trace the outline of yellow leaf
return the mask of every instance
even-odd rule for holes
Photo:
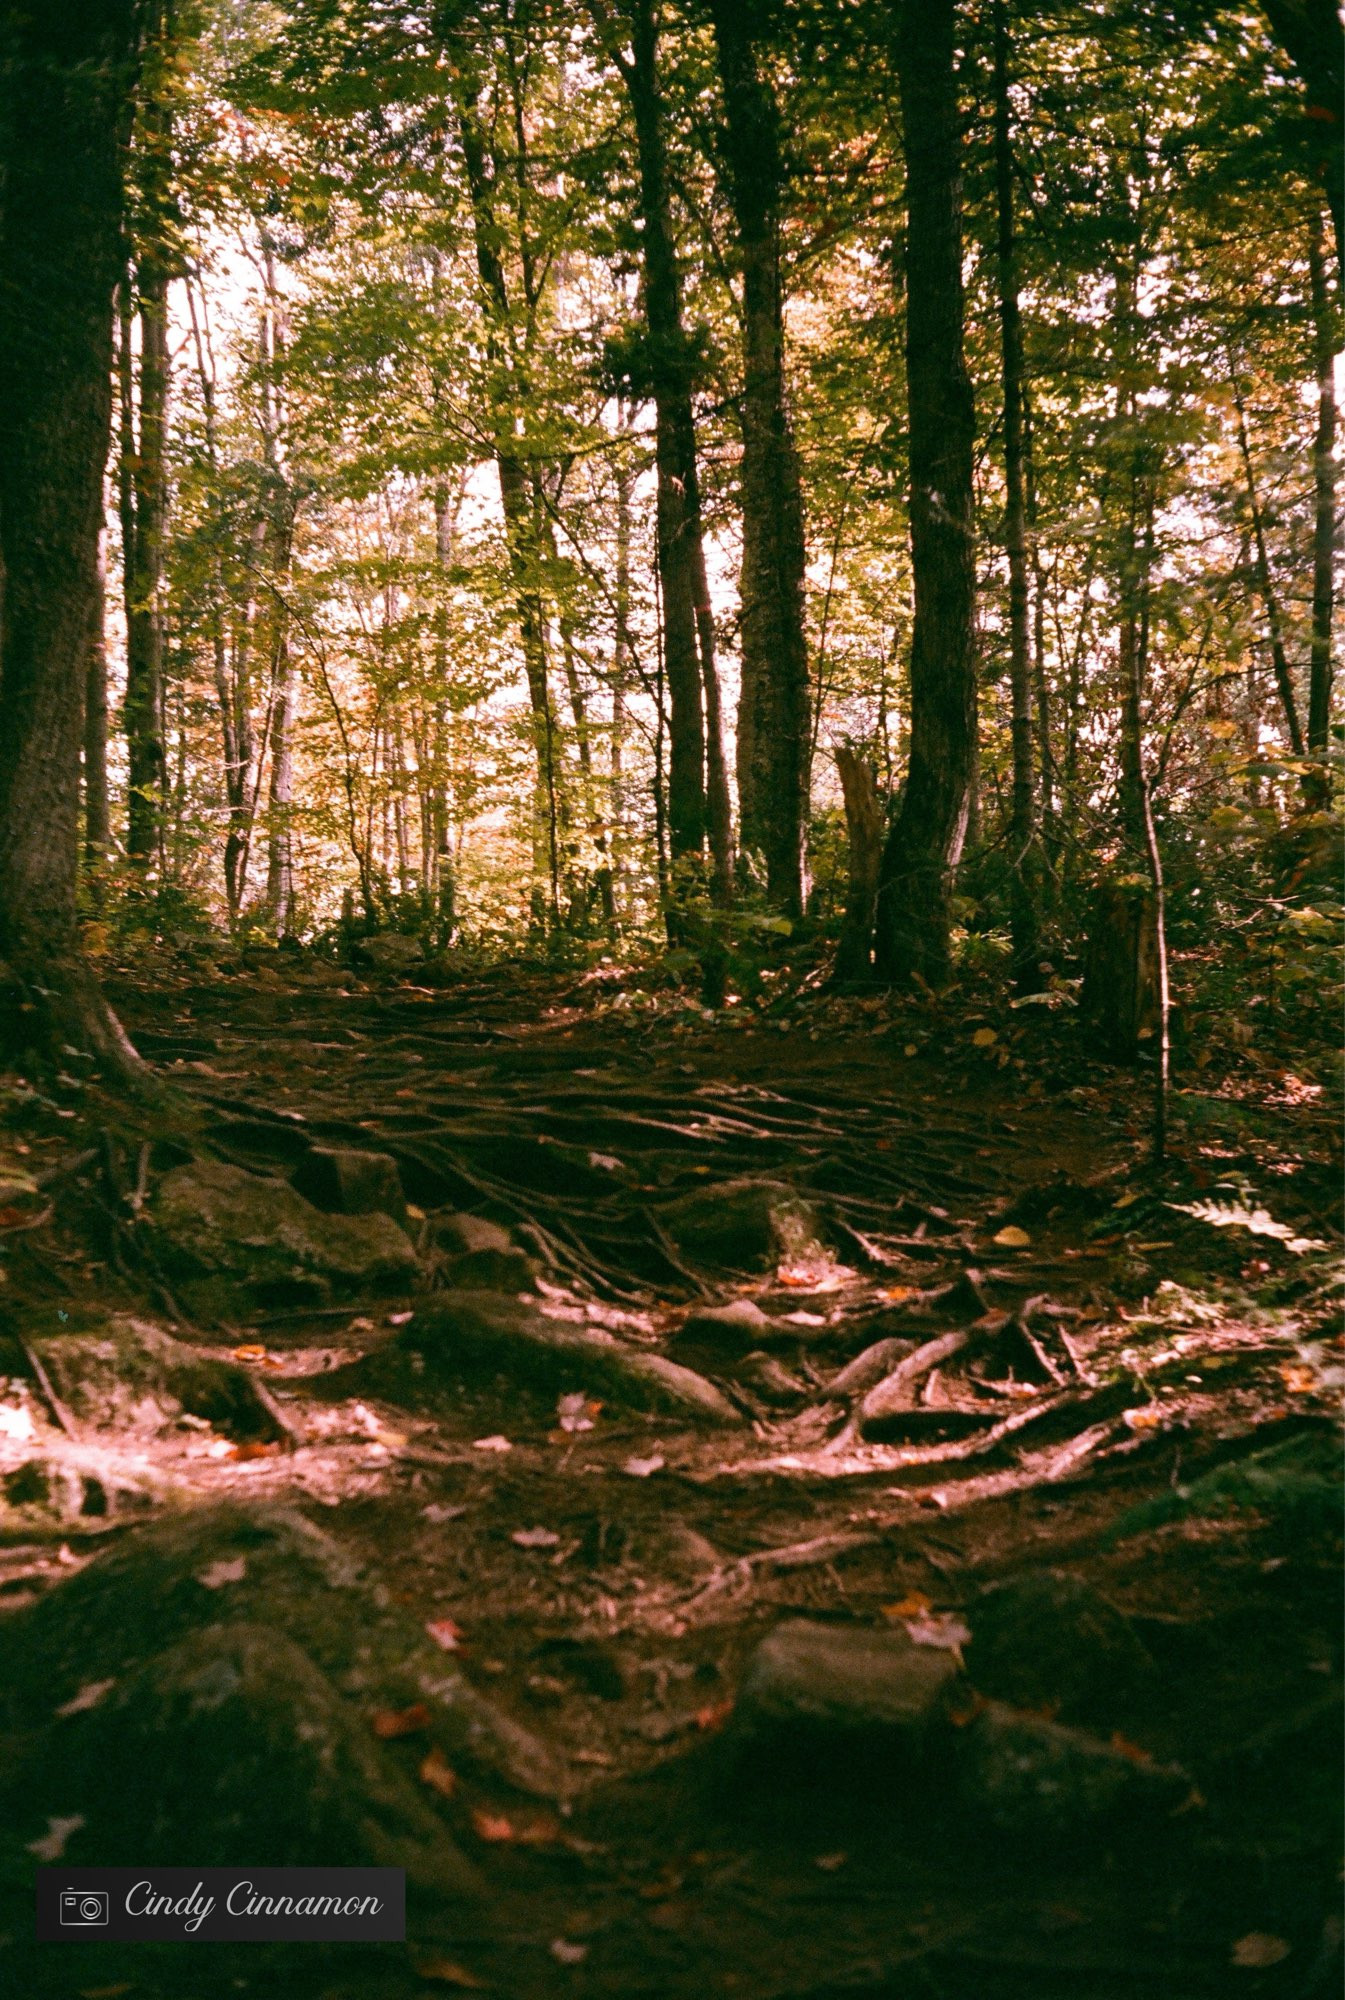
[[[1264,1969],[1279,1963],[1289,1956],[1292,1948],[1286,1940],[1272,1934],[1252,1932],[1237,1940],[1232,1949],[1231,1962],[1238,1967],[1252,1969]]]
[[[923,1593],[912,1590],[898,1601],[880,1607],[883,1616],[894,1621],[923,1616],[932,1609],[932,1601]]]
[[[989,1047],[997,1041],[997,1031],[987,1026],[976,1030],[972,1038],[974,1047]]]
[[[1029,1246],[1031,1241],[1030,1235],[1018,1226],[1010,1225],[997,1232],[993,1239],[994,1244],[1003,1248],[1024,1248]]]

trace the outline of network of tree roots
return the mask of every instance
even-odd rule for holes
[[[208,968],[168,962],[110,994],[173,1096],[146,1114],[72,1074],[4,1078],[0,1414],[0,1987],[17,1995],[183,2000],[226,1993],[420,2000],[461,1987],[507,1996],[1068,1996],[1076,2000],[1338,1991],[1339,1322],[1331,1289],[1339,1139],[1325,1102],[1283,1063],[1242,1061],[1173,1098],[1172,1158],[1155,1176],[1137,1075],[1094,1064],[1059,1015],[970,1015],[959,1001],[816,998],[733,1027],[688,1007],[635,1006],[621,979],[502,972],[438,989],[346,974],[296,951],[247,962],[216,949]],[[286,1704],[307,1675],[339,1753],[314,1824],[383,1830],[332,1835],[344,1859],[411,1855],[407,1946],[31,1945],[30,1882],[38,1861],[264,1861],[306,1809]],[[202,1749],[173,1702],[192,1649],[234,1649],[246,1724]],[[916,1749],[854,1665],[864,1649],[940,1681]],[[236,1772],[232,1841],[209,1817],[227,1778],[191,1762],[208,1754]],[[274,1239],[289,1215],[308,1218],[327,1259]],[[283,1649],[249,1670],[247,1631]]]

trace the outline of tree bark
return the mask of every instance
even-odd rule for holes
[[[999,297],[1003,399],[1005,489],[1005,544],[1009,574],[1009,617],[1013,784],[1012,788],[1010,908],[1013,974],[1019,992],[1035,991],[1041,984],[1038,908],[1037,802],[1033,753],[1032,681],[1024,431],[1024,358],[1016,254],[1009,71],[1009,44],[1005,0],[994,0],[994,38],[995,160]]]
[[[848,878],[846,907],[832,977],[837,984],[864,983],[871,975],[871,950],[884,831],[884,813],[875,771],[865,755],[853,743],[837,744],[834,754],[842,787],[848,842]]]
[[[84,740],[84,822],[86,870],[96,898],[101,905],[103,884],[101,879],[110,859],[111,833],[107,759],[108,743],[108,700],[105,622],[105,569],[104,536],[99,533],[90,640],[88,648]]]
[[[1326,263],[1323,221],[1320,212],[1313,217],[1309,245],[1315,369],[1318,397],[1318,418],[1314,441],[1315,514],[1308,740],[1309,751],[1318,758],[1328,751],[1333,667],[1332,656],[1337,473],[1335,453],[1337,418],[1334,375],[1335,341]]]
[[[781,169],[777,107],[761,72],[748,9],[737,0],[711,0],[725,115],[724,142],[742,278],[744,385],[743,399],[741,631],[742,674],[737,741],[737,768],[742,845],[765,857],[768,896],[786,915],[802,914],[806,823],[809,800],[809,688],[804,616],[805,545],[800,475],[785,391],[780,225]]]
[[[110,437],[113,303],[120,259],[121,163],[138,53],[140,15],[134,0],[11,0],[0,19],[0,298],[0,409],[4,414],[0,445],[0,951],[17,980],[19,1034],[45,1033],[87,1048],[122,1078],[143,1077],[143,1068],[81,958],[75,922],[81,747],[90,644],[95,617],[104,471]]]
[[[955,0],[932,0],[919,8],[907,1],[899,16],[897,52],[907,170],[906,349],[909,410],[910,509],[915,611],[910,668],[910,752],[905,790],[882,859],[874,965],[890,982],[941,981],[948,972],[951,886],[965,840],[975,774],[977,716],[973,502],[974,409],[964,355],[960,140],[955,71]]]
[[[1234,381],[1234,395],[1240,455],[1242,460],[1253,533],[1257,580],[1265,611],[1274,676],[1294,756],[1302,757],[1305,748],[1292,677],[1285,645],[1281,611],[1270,565],[1263,515],[1257,490],[1246,422],[1245,406],[1239,387]]]

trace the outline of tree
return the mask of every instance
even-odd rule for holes
[[[137,0],[9,0],[0,16],[4,87],[0,126],[0,512],[0,951],[17,978],[26,1027],[88,1049],[125,1077],[138,1072],[138,1060],[93,980],[79,949],[75,920],[81,751],[88,661],[99,603],[98,553],[110,428],[114,293],[119,274],[122,197],[121,160],[134,90],[143,16]]]
[[[910,534],[915,606],[910,665],[910,754],[905,790],[882,857],[874,961],[880,977],[897,984],[917,975],[932,984],[945,978],[949,964],[950,885],[962,853],[974,784],[977,718],[973,504],[974,404],[964,356],[960,139],[955,68],[955,0],[935,0],[918,7],[905,0],[897,25],[897,57],[908,186],[905,267],[910,489]]]
[[[807,647],[804,626],[805,537],[800,473],[786,398],[781,253],[781,164],[777,106],[763,72],[749,11],[732,0],[711,0],[726,121],[723,136],[742,285],[742,460],[741,687],[737,741],[737,771],[742,845],[765,855],[768,896],[788,915],[801,914],[810,753]]]

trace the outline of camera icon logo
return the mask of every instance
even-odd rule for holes
[[[62,1926],[91,1927],[107,1925],[109,1918],[109,1896],[106,1890],[79,1890],[72,1889],[61,1892],[59,1902],[59,1920]]]

